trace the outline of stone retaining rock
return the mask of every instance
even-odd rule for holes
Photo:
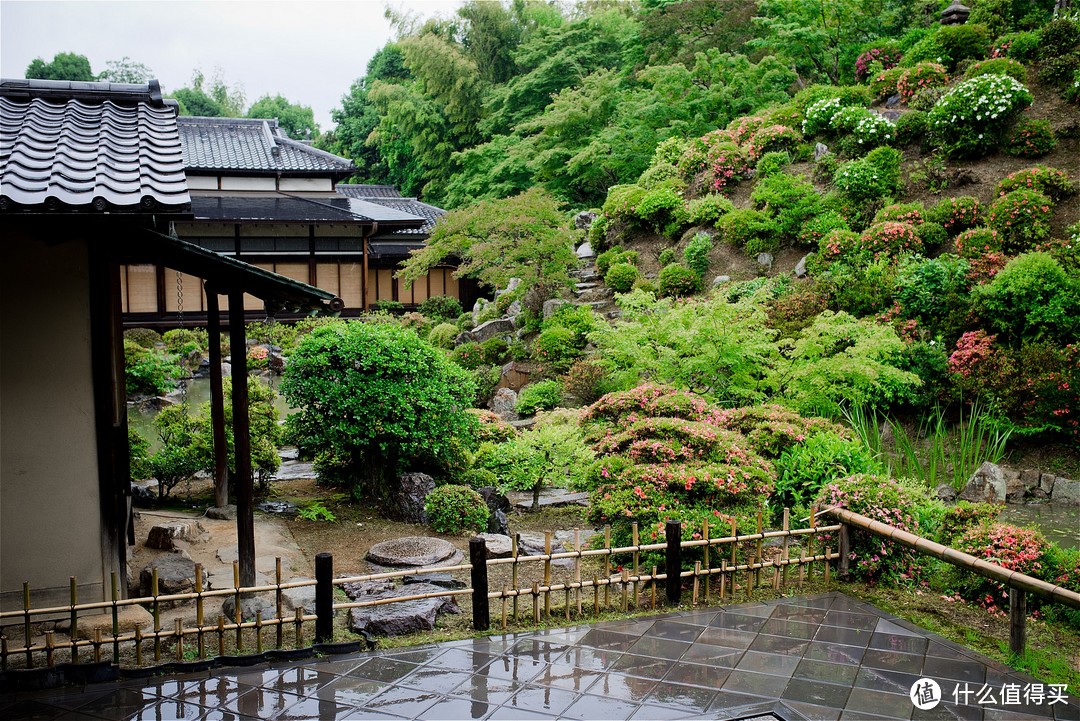
[[[1066,478],[1058,477],[1054,483],[1051,498],[1052,502],[1064,505],[1080,505],[1080,481],[1074,481]]]
[[[1007,487],[1005,477],[1002,468],[996,464],[984,462],[971,477],[959,495],[959,499],[974,502],[1005,503],[1007,495]]]
[[[158,589],[159,595],[170,595],[194,592],[195,564],[192,560],[184,558],[177,554],[167,554],[156,559],[145,567],[140,574],[140,596],[151,596],[152,571],[156,568],[158,572]],[[209,590],[206,571],[203,570],[204,589]]]
[[[357,633],[365,631],[376,635],[395,636],[433,630],[439,615],[446,613],[461,613],[452,596],[435,597],[375,606],[350,609],[349,621],[350,629]],[[405,585],[401,588],[382,592],[372,595],[350,596],[355,601],[391,598],[446,591],[442,587],[430,584],[421,583]]]
[[[481,533],[477,536],[485,540],[486,557],[489,559],[510,557],[512,553],[512,539],[508,535],[493,533]]]
[[[183,547],[176,544],[177,540],[193,544],[202,542],[209,539],[209,534],[197,520],[187,520],[181,519],[155,524],[149,531],[145,545],[149,548],[170,551],[176,550]]]
[[[481,343],[493,338],[513,335],[515,328],[513,321],[507,317],[489,320],[476,327],[467,333],[473,341]]]
[[[497,389],[492,399],[489,403],[489,409],[505,421],[514,421],[519,419],[520,417],[516,410],[516,405],[518,398],[517,393],[511,389],[506,387]]]

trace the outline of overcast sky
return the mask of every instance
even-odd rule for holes
[[[49,62],[57,52],[73,52],[87,56],[95,73],[106,70],[106,62],[127,56],[150,67],[166,92],[189,84],[196,66],[211,78],[218,67],[228,86],[242,85],[249,105],[264,94],[281,94],[293,102],[311,106],[321,130],[331,128],[330,114],[355,79],[363,75],[368,60],[392,35],[384,14],[385,0],[258,0],[129,0],[124,2],[93,0],[0,0],[0,76],[22,78],[29,63],[38,56]],[[426,17],[452,14],[461,0],[395,0],[390,4]]]

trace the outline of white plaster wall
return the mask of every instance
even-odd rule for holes
[[[284,177],[279,180],[278,186],[281,191],[333,191],[333,181],[329,178],[290,178]]]
[[[273,177],[237,177],[223,176],[221,179],[221,190],[236,190],[240,191],[253,190],[270,190],[272,191],[276,189],[276,179]]]
[[[0,289],[0,532],[0,608],[21,608],[22,583],[29,580],[34,607],[68,597],[69,577],[75,575],[81,587],[80,602],[102,600],[103,557],[91,363],[87,247],[85,242],[71,241],[48,246],[41,239],[4,231],[7,259]]]
[[[218,186],[218,176],[193,176],[189,175],[187,179],[189,190],[217,190]]]

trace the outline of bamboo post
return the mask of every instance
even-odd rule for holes
[[[511,567],[512,578],[511,583],[513,589],[517,592],[519,583],[518,572],[518,566],[519,544],[520,534],[516,533],[511,537],[511,556],[513,560]],[[513,609],[513,616],[516,624],[519,619],[519,596],[515,593],[512,601]]]
[[[564,616],[565,620],[569,625],[570,618],[571,596],[571,589],[568,587],[564,589]]]
[[[550,584],[551,586],[551,563],[550,556],[552,552],[552,535],[551,531],[545,531],[544,552],[547,557],[544,561],[544,585],[545,589],[544,596],[544,613],[545,619],[550,619],[551,613]]]
[[[76,576],[70,576],[70,599],[71,603],[70,616],[70,621],[71,661],[74,665],[79,663],[78,647],[77,641],[78,635],[78,615],[76,607],[78,603],[77,581]]]
[[[243,645],[241,624],[242,618],[241,595],[239,590],[241,586],[239,561],[233,561],[234,588],[235,590],[234,599],[234,615],[233,619],[236,623],[235,634],[235,650],[238,655],[242,652]],[[318,559],[316,562],[316,574],[318,579]]]
[[[46,666],[49,668],[53,668],[55,663],[54,654],[54,631],[46,631],[45,634],[46,658]]]
[[[282,562],[281,557],[276,557],[275,562],[275,617],[277,621],[275,635],[276,648],[279,650],[283,647],[283,635],[284,631],[283,614],[283,593],[281,587],[283,578],[282,571]]]
[[[824,576],[825,589],[827,593],[830,589],[831,573],[831,564],[829,558],[831,554],[831,549],[829,546],[825,546]]]
[[[754,585],[754,581],[756,560],[756,556],[751,556],[747,569],[746,576],[746,586],[745,591],[747,600],[750,600]]]
[[[703,520],[702,531],[702,536],[706,543],[703,553],[703,566],[705,571],[704,584],[704,601],[707,606],[710,594],[711,576],[709,572],[711,567],[710,562],[710,546],[708,542],[710,538],[709,520],[707,518]]]
[[[781,583],[786,589],[788,581],[789,564],[786,562],[789,560],[790,526],[790,509],[785,507],[783,510],[783,524],[782,528],[785,533],[783,537],[782,544],[781,557],[784,562],[782,569],[782,576]]]
[[[1009,592],[1010,614],[1010,651],[1016,655],[1024,655],[1026,642],[1026,622],[1027,610],[1026,593],[1021,589],[1010,587]]]
[[[294,628],[295,648],[299,649],[303,647],[303,614],[301,608],[296,608],[294,616]]]
[[[119,628],[118,607],[117,603],[119,599],[118,580],[118,574],[114,570],[110,575],[112,619],[113,649],[113,663],[119,665],[120,661],[119,638]]]
[[[694,571],[692,597],[692,607],[696,607],[698,603],[699,585],[699,581],[702,569],[702,565],[700,561],[696,561]]]
[[[203,660],[205,651],[203,631],[204,619],[204,600],[202,596],[203,591],[202,568],[201,564],[195,564],[195,581],[196,603],[196,630],[198,659]]]
[[[263,648],[262,631],[263,621],[261,612],[257,612],[255,619],[256,647],[256,653],[260,655],[263,653]]]
[[[719,600],[720,604],[724,602],[727,582],[727,559],[721,559],[721,572],[720,577]]]
[[[23,589],[24,619],[24,633],[26,662],[26,666],[29,670],[33,668],[32,636],[31,627],[31,611],[30,586],[29,582],[23,582]]]
[[[801,587],[806,577],[806,547],[800,547],[799,574],[798,583]]]
[[[539,587],[534,580],[532,588],[533,612],[534,624],[539,626],[540,618]]]
[[[315,643],[329,643],[333,641],[334,634],[333,629],[333,556],[329,553],[323,552],[316,554],[315,560],[316,582],[316,597],[315,601],[316,617]],[[473,599],[475,604],[477,599]]]
[[[161,659],[161,647],[160,634],[161,630],[160,603],[158,599],[159,591],[159,581],[157,568],[152,568],[151,585],[152,601],[154,628],[154,657],[155,663],[159,663]]]
[[[840,579],[846,581],[850,576],[850,528],[848,524],[842,523],[839,530],[839,552],[840,556],[838,564],[838,574]]]
[[[469,540],[469,554],[471,569],[473,624],[473,629],[477,631],[487,631],[490,626],[490,605],[488,596],[489,586],[486,559],[487,555],[485,538],[475,536]]]
[[[657,603],[657,566],[653,566],[651,570],[651,610],[655,610]]]
[[[574,530],[574,547],[577,554],[574,561],[574,574],[577,614],[579,618],[582,616],[582,609],[581,568],[581,548],[580,531],[576,527]]]
[[[668,603],[675,606],[679,605],[681,598],[681,522],[674,520],[667,520],[665,526],[666,548],[666,595]]]
[[[175,648],[176,660],[178,662],[182,662],[184,654],[183,645],[183,637],[184,639],[182,620],[178,617],[175,622],[176,650]]]
[[[94,663],[101,663],[101,648],[103,643],[101,627],[96,627],[94,631],[93,648],[94,646]]]
[[[639,583],[636,579],[640,576],[639,569],[640,552],[639,551],[639,527],[636,521],[632,523],[632,543],[634,550],[632,555],[633,575],[635,579],[633,583],[633,598],[635,610],[639,605]]]
[[[501,629],[505,632],[507,628],[508,614],[508,607],[507,598],[508,590],[506,585],[504,584],[502,588],[501,607]]]
[[[629,573],[627,569],[623,568],[621,577],[622,581],[622,610],[624,613],[628,611],[628,606],[629,598],[628,600],[629,584]]]
[[[136,626],[135,631],[135,659],[136,666],[142,666],[143,664],[142,646],[143,638],[142,632],[140,627]]]
[[[814,546],[814,541],[816,534],[816,519],[817,509],[814,505],[810,510],[809,526],[815,532],[807,536],[807,542],[808,550],[807,554],[811,560],[807,563],[806,574],[806,580],[811,580],[813,576],[813,558],[815,554],[813,550]]]
[[[774,591],[778,591],[780,587],[780,568],[774,564],[772,568],[773,572],[772,586]]]
[[[596,618],[599,614],[599,588],[598,577],[594,574],[592,578],[594,599],[593,600],[593,613]]]
[[[218,652],[219,657],[225,655],[225,622],[223,616],[219,615],[217,630]]]
[[[755,548],[755,555],[758,560],[763,559],[763,539],[760,537],[763,532],[763,519],[762,512],[758,511],[756,515],[756,532],[759,537],[756,541]],[[760,567],[755,570],[755,585],[760,586],[761,576],[761,571]]]
[[[611,568],[611,528],[607,524],[604,528],[604,548],[608,550],[608,554],[604,558],[604,574],[609,583],[605,585],[604,592],[604,603],[605,609],[610,608],[610,590]]]
[[[731,535],[734,539],[731,544],[730,557],[730,564],[733,566],[737,565],[737,560],[738,530],[737,521],[735,518],[731,518],[730,523]],[[734,593],[734,576],[733,574],[732,592]]]

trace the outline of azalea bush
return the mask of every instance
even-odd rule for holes
[[[1034,191],[1044,194],[1053,200],[1058,201],[1076,192],[1076,186],[1067,172],[1043,165],[1037,165],[1010,174],[998,182],[996,191],[999,196],[1021,189]]]
[[[1018,189],[997,198],[989,207],[986,219],[987,226],[998,233],[1002,240],[1003,249],[1010,253],[1022,252],[1032,247],[1035,243],[1047,239],[1050,234],[1050,223],[1053,213],[1053,203],[1050,198],[1037,191],[1024,189]]]
[[[1008,154],[1023,157],[1039,157],[1049,153],[1057,146],[1057,140],[1048,120],[1028,120],[1020,122],[1012,128],[1004,143],[1004,149]]]
[[[702,285],[702,278],[695,271],[680,263],[672,263],[662,269],[658,277],[660,295],[664,297],[683,297],[691,295],[699,291]]]
[[[855,77],[857,82],[864,83],[871,74],[871,70],[877,63],[883,71],[895,67],[900,61],[902,54],[900,50],[894,47],[874,47],[860,54],[857,58],[855,64]]]
[[[549,379],[529,384],[523,388],[519,394],[517,403],[515,407],[516,412],[523,415],[531,415],[541,410],[549,410],[555,408],[561,402],[562,394],[562,386],[558,381]]]
[[[437,487],[425,498],[424,507],[429,523],[436,532],[449,534],[474,533],[486,531],[490,512],[482,496],[470,487],[464,485],[446,484]]]
[[[972,196],[959,196],[955,197],[944,198],[934,207],[932,215],[934,219],[942,225],[950,235],[954,236],[979,224],[981,220],[981,213],[982,209],[978,199]]]
[[[895,148],[880,147],[871,151],[865,157],[845,163],[839,166],[834,176],[834,182],[839,190],[856,203],[862,203],[895,195],[899,191],[901,177],[900,172],[901,155]]]
[[[976,288],[972,293],[974,306],[990,327],[1004,334],[1003,340],[1018,346],[1022,340],[1049,341],[1064,345],[1080,339],[1080,280],[1067,274],[1058,261],[1047,253],[1034,252],[1023,254],[1013,259],[989,282]]]
[[[1003,75],[983,75],[963,82],[943,97],[930,112],[930,127],[933,138],[948,155],[959,157],[973,157],[987,154],[997,148],[1006,132],[1020,113],[1032,103],[1032,96],[1025,86],[1014,78]]]
[[[615,292],[620,293],[628,292],[633,286],[639,276],[639,272],[635,266],[628,263],[621,262],[612,265],[604,275],[604,283]]]
[[[1048,555],[1051,546],[1039,531],[1001,523],[992,523],[974,527],[958,538],[955,547],[959,550],[1007,569],[1039,578],[1045,575],[1050,566]],[[1008,608],[1008,586],[962,569],[958,569],[952,573],[953,579],[951,584],[964,598],[977,603],[993,613]]]
[[[912,223],[887,221],[876,223],[870,227],[859,237],[859,248],[873,257],[892,257],[905,252],[920,252],[924,246]]]
[[[926,89],[942,87],[948,83],[948,75],[945,67],[939,63],[931,62],[921,62],[901,73],[897,79],[897,90],[903,102],[909,102],[918,91]]]
[[[762,127],[756,131],[745,145],[746,150],[750,160],[755,161],[768,152],[781,151],[794,152],[802,140],[802,136],[796,129],[783,125],[774,124]]]

